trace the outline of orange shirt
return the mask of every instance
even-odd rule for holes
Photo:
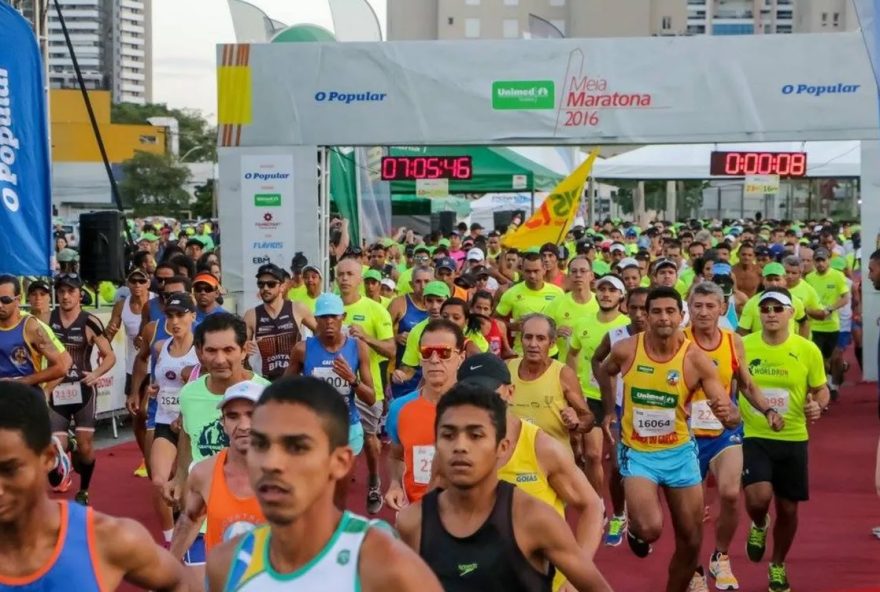
[[[403,485],[408,501],[412,503],[419,500],[425,495],[430,479],[435,446],[435,429],[436,405],[421,396],[419,390],[397,399],[390,406],[386,422],[386,430],[392,443],[403,446],[405,470],[403,477]]]
[[[207,508],[207,528],[205,537],[206,551],[210,551],[214,547],[242,533],[248,532],[257,526],[266,522],[256,497],[240,498],[234,495],[228,488],[224,473],[224,468],[227,457],[228,449],[223,449],[216,456],[208,498],[206,502]]]

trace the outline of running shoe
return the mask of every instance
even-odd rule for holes
[[[709,590],[705,576],[702,572],[702,566],[693,575],[687,590],[689,592],[709,592]]]
[[[651,545],[648,543],[639,539],[627,531],[626,535],[630,548],[637,557],[641,558],[645,558],[651,553],[652,549]]]
[[[89,504],[89,492],[85,490],[81,490],[76,493],[75,498],[75,502],[81,504],[79,505],[88,506]]]
[[[739,586],[738,581],[732,572],[729,555],[723,553],[719,553],[711,558],[709,565],[709,571],[715,582],[715,588],[718,590],[738,590]]]
[[[72,464],[70,456],[62,447],[60,442],[57,438],[53,437],[53,443],[56,449],[56,465],[49,475],[49,481],[53,491],[59,493],[64,493],[68,491],[72,482]]]
[[[876,538],[880,539],[880,527],[876,527],[872,529],[872,533]]]
[[[769,566],[769,592],[790,592],[791,590],[787,577],[784,564],[777,565],[772,563]]]
[[[608,529],[605,540],[605,546],[619,546],[622,542],[626,529],[627,524],[625,516],[620,516],[614,515],[609,522]]]
[[[145,478],[148,476],[147,469],[145,465],[145,461],[142,460],[138,468],[134,472],[133,474],[138,477]]]
[[[766,518],[766,523],[764,528],[759,528],[752,522],[748,535],[746,551],[749,558],[752,562],[761,562],[765,551],[767,534],[769,530],[770,522],[769,514]]]
[[[370,487],[367,494],[367,512],[374,515],[378,513],[381,509],[383,507],[384,501],[380,491],[380,485],[375,485],[377,486]]]

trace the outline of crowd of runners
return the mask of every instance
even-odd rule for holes
[[[363,248],[350,245],[344,220],[331,247],[330,275],[298,253],[288,268],[267,262],[250,281],[262,304],[237,315],[224,309],[221,258],[206,229],[173,240],[169,229],[142,225],[124,286],[91,285],[79,276],[77,252],[59,241],[59,273],[49,281],[0,275],[0,590],[113,590],[123,579],[146,589],[234,591],[311,590],[526,591],[611,590],[594,559],[598,547],[626,545],[644,561],[668,562],[667,591],[738,590],[741,586],[730,558],[742,503],[750,519],[744,538],[749,561],[766,563],[769,592],[790,591],[786,560],[797,534],[799,505],[809,499],[808,431],[839,398],[850,346],[861,365],[860,242],[858,227],[826,220],[806,222],[738,220],[636,225],[609,219],[590,228],[574,227],[563,242],[522,250],[504,248],[502,235],[476,224],[422,237],[408,229]],[[162,538],[156,545],[144,525],[91,510],[88,491],[97,466],[94,446],[96,383],[117,364],[125,364],[127,405],[140,449]],[[347,510],[348,490],[360,455],[367,467],[366,514],[393,509],[394,525]],[[670,558],[650,554],[663,529],[664,503],[672,522],[676,550]],[[880,290],[880,249],[866,261],[873,286]],[[704,484],[711,473],[718,490],[717,508],[704,500]],[[119,331],[127,338],[126,359],[118,359],[110,345]],[[100,300],[113,306],[106,325],[89,305]],[[715,540],[711,556],[699,556],[704,536]],[[714,532],[703,532],[706,513],[717,513]],[[73,501],[56,499],[75,485]]]

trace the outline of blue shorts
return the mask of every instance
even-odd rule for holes
[[[349,435],[349,445],[356,456],[362,452],[364,445],[364,430],[360,420],[355,424],[350,424]]]
[[[147,409],[146,428],[149,430],[155,429],[156,425],[156,415],[158,407],[158,399],[152,397],[148,399]]]
[[[206,553],[205,542],[203,533],[199,533],[195,540],[184,556],[184,564],[188,566],[195,566],[204,565],[206,562]]]
[[[702,484],[696,444],[693,439],[681,445],[661,451],[645,452],[635,450],[626,446],[621,442],[617,444],[620,473],[623,478],[632,477],[640,477],[653,482],[660,486],[675,488],[684,488]]]
[[[725,450],[734,446],[742,446],[743,436],[743,426],[741,425],[734,429],[727,429],[721,434],[715,437],[695,437],[698,450],[698,456],[701,476],[704,481],[709,471],[711,461]]]
[[[852,342],[852,333],[849,331],[845,332],[841,331],[838,335],[837,347],[842,350],[846,350]]]

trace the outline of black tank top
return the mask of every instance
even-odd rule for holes
[[[99,319],[82,310],[77,318],[68,326],[64,327],[60,315],[60,309],[56,308],[50,314],[49,325],[70,355],[72,360],[72,365],[63,382],[71,383],[81,381],[84,377],[84,373],[92,370],[91,360],[93,345],[89,343],[86,331],[87,326],[90,326],[96,335],[103,334],[104,329]]]
[[[438,509],[438,496],[441,490],[435,489],[422,498],[422,519],[420,555],[437,576],[446,592],[550,592],[555,571],[551,565],[548,574],[542,574],[533,567],[517,545],[514,534],[512,516],[512,505],[515,486],[500,480],[496,490],[496,502],[488,518],[478,530],[468,537],[458,538],[448,533],[441,522]]]
[[[262,361],[261,375],[266,379],[273,380],[282,376],[290,361],[290,353],[295,343],[299,342],[299,330],[294,315],[292,301],[285,300],[278,316],[274,318],[270,316],[263,303],[255,308],[255,320],[256,326],[255,337]]]

